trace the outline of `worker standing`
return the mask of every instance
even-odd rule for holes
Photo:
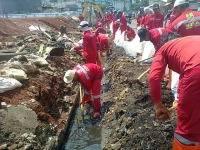
[[[160,48],[160,44],[161,38],[165,33],[171,32],[171,30],[164,28],[156,28],[149,30],[147,30],[147,29],[143,27],[144,28],[140,28],[138,31],[138,35],[140,39],[140,42],[145,41],[151,41],[153,43],[156,50],[156,51]]]
[[[121,33],[125,31],[126,31],[127,27],[127,21],[125,16],[122,11],[118,11],[118,12],[120,19],[120,27]]]
[[[96,47],[97,41],[95,34],[91,32],[90,28],[89,27],[89,23],[86,21],[82,21],[80,24],[82,32],[84,32],[83,43],[80,45],[75,47],[70,50],[71,52],[74,51],[78,52],[79,51],[82,49],[83,49],[83,54],[86,60],[86,63],[92,63],[96,64],[99,59],[98,58],[97,45]]]
[[[74,66],[73,70],[69,70],[65,73],[64,80],[65,83],[78,82],[83,86],[84,90],[84,95],[82,101],[83,103],[87,103],[91,102],[90,95],[91,92],[93,94],[94,106],[93,104],[94,112],[93,117],[96,118],[100,117],[101,104],[100,99],[101,81],[102,80],[103,72],[102,68],[95,64],[89,63],[87,64]]]
[[[161,85],[160,81],[163,74],[167,65],[171,69],[176,72],[180,74],[178,90],[179,94],[177,113],[178,114],[177,127],[174,134],[173,150],[199,150],[200,148],[200,115],[200,102],[199,98],[200,92],[200,48],[199,42],[200,40],[200,36],[189,36],[181,38],[181,36],[175,32],[171,32],[164,35],[162,41],[163,45],[156,54],[150,70],[149,79],[150,92],[155,105],[156,117],[158,120],[163,121],[170,119],[170,114],[169,110],[165,108],[162,103],[161,94]],[[167,115],[164,119],[159,117],[163,114]]]
[[[154,4],[153,7],[153,9],[154,13],[149,16],[149,20],[148,25],[147,25],[149,30],[156,28],[160,28],[161,27],[162,29],[164,21],[164,16],[160,11],[159,5],[158,4]]]
[[[168,0],[166,4],[164,5],[168,7],[170,12],[169,15],[169,19],[167,19],[166,26],[166,28],[171,29],[172,23],[178,16],[178,15],[174,9],[174,6],[175,0]]]
[[[79,14],[79,18],[80,22],[84,20],[84,18],[82,14]]]
[[[170,29],[171,30],[177,32],[182,36],[196,35],[200,35],[200,12],[192,11],[194,10],[189,9],[189,2],[186,1],[188,0],[176,0],[174,4],[174,8],[177,14],[180,15],[178,18],[173,21],[172,26]]]
[[[112,30],[113,28],[112,35],[112,39],[114,42],[115,36],[115,34],[117,30],[118,30],[120,26],[120,22],[119,19],[117,20],[113,23]]]

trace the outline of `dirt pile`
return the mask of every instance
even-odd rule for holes
[[[75,94],[63,81],[63,77],[66,70],[70,69],[79,63],[83,62],[81,53],[73,54],[69,52],[69,49],[65,49],[64,56],[50,56],[46,59],[49,64],[48,66],[37,66],[37,72],[27,74],[29,79],[21,81],[22,87],[1,94],[0,97],[1,102],[5,102],[6,104],[3,108],[4,110],[10,107],[14,107],[18,105],[22,105],[30,109],[36,113],[39,126],[34,130],[30,130],[32,133],[27,132],[27,128],[22,124],[18,124],[19,128],[18,132],[15,132],[12,118],[8,118],[4,116],[0,117],[6,119],[6,124],[1,124],[0,128],[1,132],[0,149],[14,148],[23,149],[31,148],[34,149],[43,149],[47,144],[52,145],[47,149],[53,149],[52,144],[59,140],[55,137],[66,127],[66,118],[68,118],[74,102]],[[27,53],[31,53],[35,54],[40,48],[42,43],[45,50],[48,47],[60,47],[64,46],[62,42],[56,42],[60,35],[59,30],[61,25],[65,25],[67,30],[71,32],[66,35],[75,40],[81,40],[82,34],[72,34],[73,31],[78,33],[76,27],[80,24],[69,18],[59,17],[57,18],[21,19],[10,19],[0,20],[2,25],[0,35],[3,36],[3,41],[0,45],[0,52],[9,51],[14,52],[23,45],[27,45],[24,50]],[[49,39],[45,34],[35,32],[31,32],[27,29],[32,22],[48,30],[46,31],[53,39]],[[31,116],[27,112],[27,116],[20,121],[28,120]],[[74,95],[62,98],[69,93]],[[5,61],[0,63],[2,68],[3,66]],[[7,56],[10,52],[6,52]]]
[[[142,77],[140,81],[144,84],[138,84],[137,79],[144,71],[150,67],[150,65],[141,65],[134,62],[133,58],[125,56],[124,50],[117,48],[115,54],[111,58],[106,61],[108,68],[105,77],[106,77],[104,86],[110,86],[109,90],[104,93],[104,102],[112,104],[102,120],[103,128],[102,136],[103,140],[102,142],[102,146],[104,150],[111,150],[109,149],[118,150],[144,150],[149,149],[154,150],[158,149],[167,150],[172,149],[172,145],[173,133],[175,129],[176,125],[176,114],[172,114],[172,120],[167,122],[163,123],[158,122],[155,118],[155,112],[151,97],[149,91],[148,83],[147,78],[148,73]],[[173,96],[170,91],[166,89],[166,82],[162,82],[162,96],[164,105],[169,108],[172,104]]]

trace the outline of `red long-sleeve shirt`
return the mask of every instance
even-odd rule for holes
[[[113,34],[115,34],[118,29],[120,25],[116,20],[113,24]]]
[[[97,45],[97,40],[95,34],[93,33],[89,30],[87,31],[85,31],[84,34],[83,41],[82,45],[78,46],[77,45],[74,49],[77,51],[81,51],[79,50],[84,49],[83,52],[84,57],[86,57],[90,59],[95,59],[95,61],[98,57],[97,48],[96,43]]]
[[[160,43],[162,35],[166,33],[171,32],[171,30],[164,28],[156,28],[149,30],[150,36],[150,41],[153,43],[156,50],[157,51],[160,47]]]
[[[125,16],[124,15],[123,13],[120,17],[120,26],[121,34],[124,30],[125,32],[127,28],[127,21]]]
[[[170,30],[178,32],[181,36],[198,35],[200,35],[200,12],[197,12],[192,10],[188,8],[188,9],[185,10],[178,18],[173,21],[172,26],[170,29]]]
[[[181,77],[186,71],[193,68],[199,64],[200,64],[200,46],[199,42],[200,40],[200,36],[189,36],[177,39],[168,42],[159,49],[156,54],[150,70],[149,79],[150,90],[154,103],[161,102],[161,90],[160,92],[161,87],[160,82],[163,74],[164,74],[167,63],[169,68],[178,73],[179,73]]]
[[[172,24],[175,19],[178,18],[178,14],[173,10],[170,15],[170,16],[169,20],[167,24],[167,28],[170,29],[172,28]]]
[[[151,29],[162,27],[163,27],[164,19],[164,15],[163,14],[159,12],[158,14],[152,14],[148,17],[149,21],[148,23],[148,27],[149,31]]]
[[[93,86],[93,81],[96,79],[101,79],[103,74],[103,71],[101,67],[95,64],[89,63],[87,64],[81,65],[81,64],[74,67],[73,70],[76,70],[76,74],[78,77],[78,82],[83,86],[86,91],[83,92],[87,95],[90,95],[88,94],[92,91],[94,84]],[[83,96],[83,100],[85,100],[85,96]],[[100,90],[99,93],[100,95]]]

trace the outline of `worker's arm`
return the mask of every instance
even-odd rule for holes
[[[150,91],[155,107],[156,114],[156,118],[159,120],[164,121],[170,118],[170,115],[168,110],[162,105],[161,94],[161,79],[164,72],[165,71],[166,63],[164,56],[162,56],[162,52],[161,54],[159,50],[157,53],[151,66],[149,77],[149,81]],[[163,114],[166,114],[166,117],[162,119],[158,118]]]
[[[84,35],[83,39],[83,43],[81,45],[77,46],[74,48],[76,51],[81,51],[79,50],[84,49],[84,47],[88,45],[90,37],[87,33],[86,35]]]

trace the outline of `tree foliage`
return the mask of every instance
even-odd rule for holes
[[[136,0],[136,3],[135,3],[131,5],[131,9],[136,12],[138,11],[140,7],[144,7],[149,6],[149,1],[147,0]]]

